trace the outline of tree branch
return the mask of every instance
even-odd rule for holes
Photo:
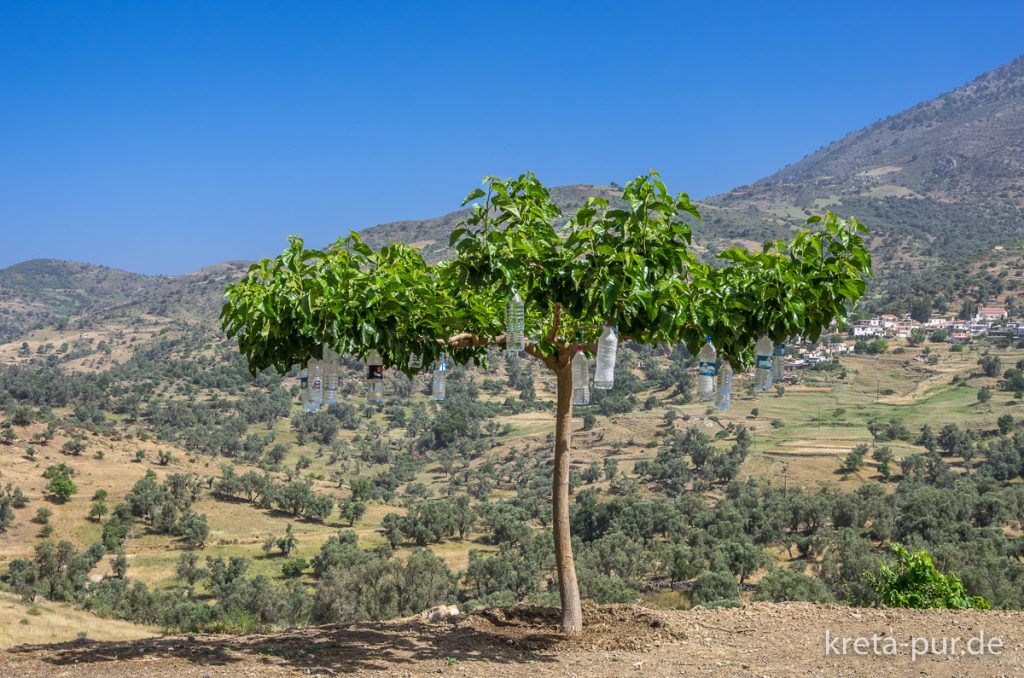
[[[495,344],[503,344],[506,336],[502,335],[492,338],[481,337],[475,334],[467,332],[463,332],[452,337],[446,341],[442,340],[437,341],[450,348],[467,348],[472,347],[487,346]]]
[[[554,304],[552,324],[548,338],[549,343],[555,344],[557,335],[560,325],[560,318],[562,311],[562,307],[561,303],[557,302]]]
[[[542,361],[545,365],[545,366],[554,371],[557,371],[558,364],[558,360],[557,356],[544,355],[540,350],[537,342],[527,340],[525,348],[526,353]]]

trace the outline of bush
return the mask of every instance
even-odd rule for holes
[[[703,605],[712,601],[729,600],[738,600],[740,592],[740,588],[736,580],[731,573],[724,571],[709,571],[705,570],[696,579],[690,593],[690,598],[694,603]]]
[[[894,543],[889,546],[897,561],[891,566],[885,562],[879,562],[879,573],[866,573],[866,577],[882,603],[890,607],[922,609],[929,608],[954,609],[968,608],[975,609],[990,609],[989,603],[981,596],[970,596],[961,582],[955,575],[944,575],[937,570],[928,552],[922,549],[910,552],[902,544]]]
[[[779,568],[773,568],[759,581],[759,589],[753,599],[757,601],[785,602],[790,601],[800,601],[824,603],[832,602],[832,597],[825,584],[820,579],[800,573]]]
[[[309,563],[303,558],[300,557],[289,560],[282,565],[282,573],[285,578],[297,578],[301,576],[305,570],[309,567]]]

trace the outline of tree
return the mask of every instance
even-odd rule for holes
[[[303,558],[299,557],[288,560],[282,566],[282,575],[286,578],[292,579],[301,577],[303,572],[309,567],[309,563]]]
[[[297,540],[294,534],[292,523],[286,525],[286,531],[284,536],[277,540],[276,544],[281,551],[282,555],[286,557],[290,555],[297,545]]]
[[[984,375],[988,377],[998,377],[1002,371],[1002,364],[1000,359],[996,356],[986,355],[978,360],[978,364],[982,369]]]
[[[1004,435],[1008,434],[1014,429],[1014,419],[1012,415],[1007,414],[1000,416],[997,420],[997,426],[1000,433]]]
[[[206,570],[198,564],[199,561],[197,553],[193,550],[189,550],[182,553],[176,565],[176,572],[177,578],[185,582],[189,586],[190,594],[196,583],[206,577]]]
[[[63,503],[69,500],[71,496],[77,492],[77,487],[71,478],[69,473],[61,471],[62,472],[55,472],[50,475],[44,474],[44,478],[49,478],[50,481],[45,488],[46,492],[52,495],[58,503]],[[58,468],[51,466],[50,469]]]
[[[114,559],[112,560],[111,565],[114,576],[119,579],[123,579],[126,577],[129,566],[127,557],[124,551],[118,551]]]
[[[338,502],[340,517],[347,522],[350,527],[365,514],[368,504],[364,501],[357,501],[350,498],[348,499],[343,499]]]
[[[613,457],[606,457],[603,464],[603,469],[605,478],[608,482],[614,479],[618,471],[618,461]]]
[[[580,633],[582,613],[569,529],[569,490],[572,407],[571,363],[579,345],[592,355],[602,322],[617,324],[621,339],[640,344],[683,343],[695,355],[707,335],[738,369],[749,364],[755,339],[764,333],[776,340],[799,334],[813,341],[863,295],[872,262],[863,241],[867,230],[852,218],[848,224],[831,214],[808,221],[821,226],[820,231],[801,230],[790,243],[775,242],[753,252],[735,246],[719,254],[720,266],[699,261],[691,250],[691,228],[682,218],[700,216],[686,194],[671,195],[656,172],[631,181],[623,192],[626,209],[611,208],[604,199],[590,198],[560,230],[560,211],[547,190],[531,173],[503,181],[492,177],[464,201],[473,204],[468,219],[450,235],[456,258],[429,266],[414,248],[395,242],[374,253],[354,232],[326,250],[306,249],[301,238],[293,237],[282,255],[253,264],[243,279],[229,286],[221,317],[224,330],[235,339],[254,373],[272,366],[282,374],[311,357],[322,358],[323,345],[362,357],[376,349],[386,365],[412,376],[411,356],[428,366],[440,350],[449,353],[456,363],[485,364],[489,346],[504,346],[503,323],[505,303],[515,288],[526,302],[526,353],[538,360],[556,376],[555,451],[552,478],[552,506],[555,558],[564,633]]]
[[[97,523],[101,522],[104,516],[107,514],[108,510],[105,500],[99,498],[92,503],[88,517],[92,520]]]
[[[86,445],[83,439],[78,437],[66,441],[60,450],[66,454],[74,456],[79,456],[86,450]]]

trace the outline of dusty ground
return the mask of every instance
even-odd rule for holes
[[[1024,612],[1002,612],[877,610],[803,604],[761,604],[738,609],[665,612],[630,606],[587,607],[587,630],[580,639],[568,640],[556,633],[556,611],[533,608],[494,610],[465,616],[452,623],[411,619],[375,624],[319,627],[271,635],[242,637],[167,637],[126,642],[79,641],[54,645],[21,646],[0,655],[0,670],[4,676],[152,676],[215,677],[329,675],[386,676],[586,676],[590,678],[617,676],[879,676],[883,675],[976,676],[1024,675]],[[832,637],[865,637],[867,656],[857,656],[851,639],[845,655],[826,655],[825,632]],[[957,646],[947,643],[947,655],[927,654],[912,658],[913,637],[922,637],[941,651],[941,638],[960,638]],[[896,656],[871,656],[872,635],[894,638]],[[984,634],[984,655],[971,655],[968,640]],[[989,641],[997,637],[1004,643],[1001,650]],[[886,640],[878,640],[879,652],[886,651]]]

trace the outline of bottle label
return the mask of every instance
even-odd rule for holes
[[[758,369],[770,369],[772,365],[772,360],[770,355],[756,355],[756,365]]]
[[[384,370],[382,365],[369,365],[367,372],[367,379],[369,380],[384,379]]]
[[[774,356],[784,357],[786,352],[784,344],[780,344],[774,348]]]
[[[307,376],[303,376],[301,377],[300,378],[300,389],[304,389],[308,388],[308,378]]]
[[[700,376],[715,376],[715,363],[711,362],[701,362],[699,365],[699,372],[698,372]]]

